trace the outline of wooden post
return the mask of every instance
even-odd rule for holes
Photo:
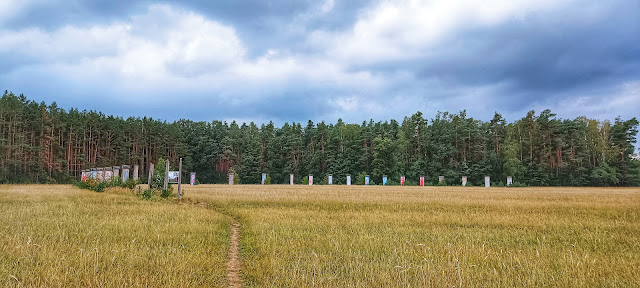
[[[154,168],[154,164],[152,163],[150,163],[148,179],[148,186],[150,190],[152,188],[152,184]]]
[[[168,181],[169,165],[169,160],[168,160],[164,163],[166,163],[165,171],[164,184],[164,189],[165,191],[168,190]]]
[[[182,165],[182,158],[180,158],[179,167],[178,184],[178,191],[177,195],[179,201],[181,197],[181,185]]]

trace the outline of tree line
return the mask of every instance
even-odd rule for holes
[[[183,157],[183,179],[188,179],[187,172],[196,172],[199,183],[226,183],[229,171],[235,172],[241,183],[250,184],[260,183],[262,173],[268,173],[272,183],[288,184],[292,173],[298,183],[306,176],[313,173],[315,179],[323,179],[333,173],[334,183],[345,183],[347,173],[357,179],[369,174],[373,183],[381,183],[382,175],[388,175],[390,184],[398,183],[401,175],[406,176],[407,184],[416,184],[420,176],[426,176],[427,182],[434,184],[442,174],[447,183],[459,185],[461,176],[468,176],[470,184],[481,185],[485,175],[490,176],[495,185],[504,184],[506,176],[513,176],[515,182],[535,186],[640,186],[640,162],[633,157],[639,122],[635,117],[626,121],[616,117],[614,122],[579,117],[574,119],[558,119],[549,109],[538,113],[532,111],[510,124],[497,112],[489,122],[468,117],[465,110],[457,113],[440,112],[428,120],[420,111],[399,121],[365,121],[360,124],[345,123],[340,118],[334,123],[285,123],[278,128],[273,122],[263,124],[214,121],[209,122],[185,120],[169,122],[146,117],[116,117],[95,111],[64,110],[53,103],[46,105],[6,91],[0,101],[0,183],[69,183],[78,180],[83,169],[124,164],[139,165],[141,174],[145,175],[150,163],[156,163],[160,158],[168,159],[173,166]]]

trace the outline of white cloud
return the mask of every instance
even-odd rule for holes
[[[99,25],[88,27],[66,26],[51,32],[38,29],[31,29],[19,31],[1,31],[0,36],[6,44],[0,47],[0,53],[11,53],[20,54],[32,60],[62,66],[69,66],[87,69],[89,73],[115,69],[122,77],[145,78],[151,75],[165,74],[170,75],[194,75],[209,72],[242,60],[246,50],[233,29],[190,12],[175,9],[166,5],[152,5],[146,14],[132,18],[130,22]]]
[[[93,94],[102,89],[121,91],[113,96],[129,102],[132,93],[140,98],[153,99],[177,93],[207,95],[239,104],[276,94],[286,93],[293,87],[301,86],[309,90],[318,90],[323,87],[334,90],[371,89],[382,86],[385,80],[366,71],[347,71],[341,63],[319,58],[290,54],[274,49],[255,59],[247,57],[247,49],[233,27],[224,25],[195,13],[167,5],[151,5],[144,14],[132,16],[126,21],[88,27],[65,26],[53,31],[34,29],[16,31],[0,30],[0,37],[6,45],[0,46],[0,54],[17,55],[34,63],[29,65],[24,65],[8,75],[14,79],[24,79],[35,73],[53,78],[61,78],[70,85],[77,85],[76,90],[79,94]],[[332,2],[328,1],[321,9],[328,10],[332,8]]]
[[[1,24],[10,20],[18,13],[28,4],[28,0],[2,0],[0,3],[0,24]]]
[[[322,5],[320,9],[320,12],[323,14],[325,14],[329,12],[333,9],[335,5],[335,1],[333,0],[325,0]]]
[[[471,0],[428,1],[407,0],[403,1],[384,1],[373,7],[362,12],[354,26],[348,31],[333,32],[321,31],[314,31],[309,41],[311,46],[318,47],[327,50],[330,56],[340,59],[348,59],[360,63],[373,63],[409,59],[428,54],[430,47],[447,37],[455,35],[456,31],[477,27],[487,27],[495,25],[511,20],[521,19],[532,13],[557,7],[565,4],[568,0],[536,0],[514,1],[490,0]]]

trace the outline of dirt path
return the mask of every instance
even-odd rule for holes
[[[231,225],[231,234],[229,254],[229,260],[227,263],[227,276],[229,283],[229,287],[242,287],[242,282],[240,277],[241,267],[239,252],[240,225],[234,218],[233,218]]]
[[[231,224],[231,234],[228,258],[228,261],[226,265],[227,269],[227,276],[229,287],[235,288],[239,287],[243,287],[241,276],[241,265],[239,249],[240,243],[240,234],[241,226],[238,220],[228,213],[223,210],[215,208],[217,206],[204,202],[197,202],[197,206],[198,205],[204,208],[211,208],[222,214],[227,216],[230,220]]]

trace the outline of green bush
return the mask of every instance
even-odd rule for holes
[[[527,184],[518,182],[514,182],[508,187],[530,187]]]
[[[111,187],[120,187],[128,189],[134,189],[138,183],[138,181],[134,181],[133,179],[129,179],[126,181],[124,183],[120,177],[115,177],[108,181],[99,181],[96,179],[87,179],[86,181],[74,182],[73,185],[79,188],[91,190],[97,192],[103,192],[107,189]]]
[[[97,192],[104,192],[106,187],[107,189],[108,187],[108,182],[100,182],[96,185],[95,185],[93,190]]]
[[[129,189],[134,189],[138,183],[134,180],[130,178],[131,179],[126,179],[128,180],[123,183],[122,183],[121,187]]]
[[[142,198],[146,200],[150,200],[152,197],[154,193],[154,190],[152,189],[145,189],[142,193]]]
[[[355,178],[355,182],[352,184],[359,185],[364,185],[365,183],[365,176],[368,175],[364,172],[360,172],[362,173],[357,174]]]
[[[165,190],[161,190],[161,194],[160,195],[161,197],[166,199],[167,198],[171,196],[172,194],[172,189],[169,189]]]

